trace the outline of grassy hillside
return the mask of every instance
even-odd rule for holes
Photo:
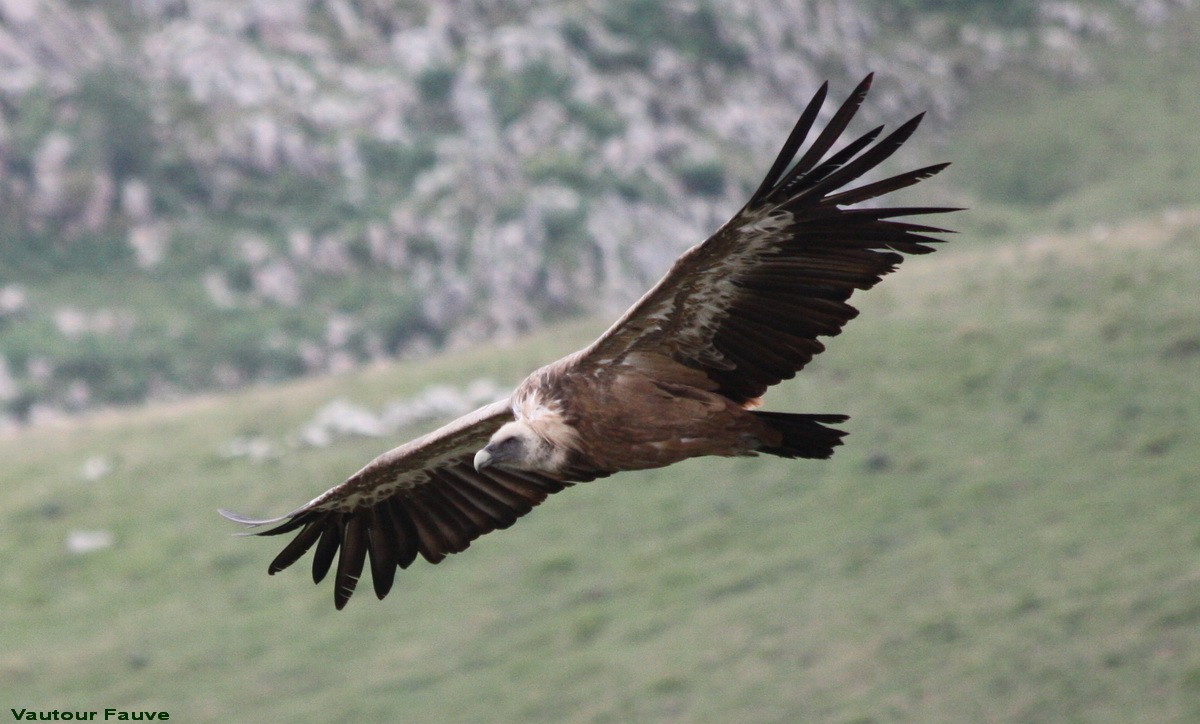
[[[166,709],[173,721],[568,722],[1172,722],[1200,718],[1200,337],[1200,216],[1175,213],[1092,234],[964,244],[915,261],[862,301],[864,313],[803,376],[767,398],[771,408],[851,413],[850,438],[832,461],[708,460],[587,484],[556,496],[510,530],[489,536],[438,566],[416,565],[384,603],[362,590],[345,612],[334,612],[329,586],[313,587],[303,569],[265,576],[277,542],[230,538],[217,506],[257,513],[287,510],[349,473],[392,441],[356,440],[266,463],[221,459],[220,446],[236,434],[288,435],[335,395],[372,405],[436,382],[490,376],[508,382],[588,338],[595,327],[564,328],[509,350],[491,350],[89,419],[0,439],[0,703],[3,707]],[[63,540],[76,529],[110,530],[116,545],[90,554],[69,555]],[[91,484],[80,479],[81,464],[98,453],[116,458],[115,471]]]
[[[1200,136],[1193,132],[1200,113],[1200,97],[1193,90],[1200,78],[1200,55],[1195,52],[1195,39],[1200,33],[1200,13],[1183,14],[1156,35],[1152,49],[1126,47],[1095,54],[1095,77],[1086,81],[1055,79],[1030,73],[1002,73],[975,89],[961,122],[955,125],[946,155],[955,160],[959,180],[969,188],[974,212],[964,221],[984,236],[1050,228],[1087,229],[1098,223],[1109,224],[1150,209],[1194,206],[1200,194]]]

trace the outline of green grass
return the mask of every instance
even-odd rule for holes
[[[510,530],[487,536],[438,566],[415,564],[384,603],[363,589],[344,612],[335,612],[328,583],[314,588],[302,564],[271,579],[264,572],[280,541],[232,538],[217,508],[280,513],[320,492],[395,441],[356,440],[262,464],[219,458],[220,444],[237,434],[287,435],[336,395],[373,405],[431,384],[485,375],[508,382],[592,337],[597,323],[561,328],[506,350],[486,349],[436,359],[91,418],[0,438],[0,705],[7,707],[166,709],[173,721],[540,722],[1183,722],[1200,718],[1200,306],[1200,219],[1193,215],[1128,223],[1109,233],[964,244],[915,261],[859,302],[864,314],[798,379],[767,396],[771,409],[851,413],[847,443],[831,461],[696,460],[661,471],[625,474],[557,494]],[[85,556],[67,555],[63,540],[75,529],[111,529],[117,545]],[[78,476],[83,460],[99,453],[118,460],[114,473],[92,484]]]
[[[988,234],[1036,231],[1042,228],[1087,229],[1097,222],[1111,223],[1151,209],[1194,206],[1200,193],[1200,136],[1194,132],[1200,113],[1200,95],[1193,91],[1200,76],[1200,54],[1195,53],[1195,39],[1200,31],[1200,13],[1180,13],[1169,26],[1158,31],[1149,46],[1086,44],[1095,69],[1086,80],[1068,81],[1021,71],[1003,73],[972,90],[964,117],[957,119],[946,154],[955,161],[955,177],[970,191],[976,212],[968,223]]]

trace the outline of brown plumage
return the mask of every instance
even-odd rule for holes
[[[868,75],[802,154],[801,150],[825,100],[826,84],[809,103],[760,186],[741,210],[706,241],[683,253],[668,274],[590,346],[532,373],[508,396],[378,457],[344,482],[280,519],[254,520],[224,511],[226,517],[251,526],[279,524],[256,535],[296,534],[268,568],[271,575],[293,564],[314,546],[313,579],[320,583],[336,560],[334,591],[336,607],[343,608],[367,566],[379,599],[389,593],[397,568],[407,568],[419,555],[432,563],[466,549],[477,536],[510,525],[550,495],[566,487],[621,471],[659,467],[701,455],[741,456],[765,453],[784,457],[828,458],[845,433],[825,425],[846,421],[846,416],[754,411],[767,388],[793,376],[824,348],[817,336],[835,336],[858,312],[846,302],[855,289],[869,289],[901,262],[901,253],[927,254],[943,229],[895,219],[955,210],[936,207],[842,208],[914,184],[948,165],[930,166],[841,191],[892,154],[917,128],[920,114],[877,142],[881,126],[827,156],[861,104],[872,81]]]

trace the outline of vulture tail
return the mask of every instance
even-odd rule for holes
[[[820,423],[840,423],[849,419],[847,415],[829,414],[805,414],[758,411],[751,411],[753,415],[783,437],[778,445],[763,445],[757,449],[761,452],[786,458],[802,458],[825,459],[831,456],[835,447],[842,444],[841,438],[848,434],[844,431],[828,427]]]

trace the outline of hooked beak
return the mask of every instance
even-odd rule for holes
[[[494,461],[492,451],[488,448],[491,446],[486,446],[479,450],[474,457],[473,464],[476,471],[479,471],[492,465]]]

